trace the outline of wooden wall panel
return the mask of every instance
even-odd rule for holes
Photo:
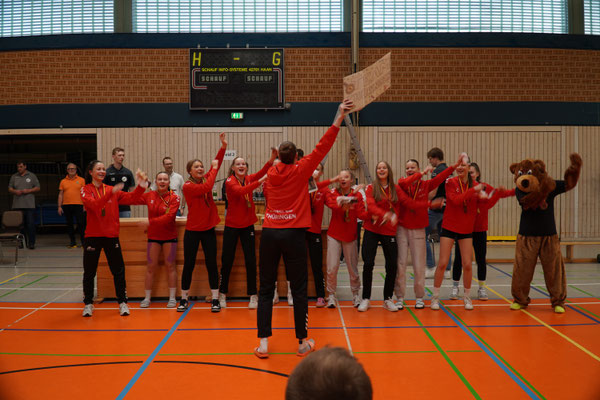
[[[433,146],[443,148],[447,164],[454,163],[459,153],[465,151],[480,165],[484,181],[496,186],[501,185],[511,188],[514,184],[508,166],[524,158],[539,158],[545,161],[550,175],[560,180],[569,162],[568,155],[574,151],[580,152],[584,161],[584,167],[578,187],[567,194],[559,196],[556,201],[557,224],[563,239],[600,239],[600,214],[597,199],[600,189],[600,180],[596,171],[600,171],[600,158],[596,154],[600,144],[600,127],[385,127],[359,126],[355,128],[372,176],[377,160],[386,160],[391,163],[396,179],[404,173],[404,162],[409,158],[417,158],[422,168],[427,164],[426,153]],[[98,129],[98,154],[108,167],[112,161],[111,151],[114,146],[124,147],[126,152],[125,165],[134,172],[138,166],[153,176],[162,168],[161,161],[166,154],[174,158],[175,170],[186,177],[185,166],[188,160],[198,158],[208,165],[220,147],[218,128],[106,128]],[[249,128],[227,128],[229,148],[248,160],[251,172],[257,171],[270,156],[269,148],[285,140],[293,141],[307,152],[311,151],[328,127],[253,127]],[[517,232],[520,210],[513,198],[500,201],[490,212],[490,235],[512,236]],[[331,178],[348,165],[348,154],[351,144],[347,128],[343,126],[325,164],[325,178]],[[225,160],[217,178],[224,179],[231,162]],[[133,216],[146,216],[145,207],[135,206]],[[365,182],[363,171],[356,171],[360,181]],[[329,213],[326,209],[324,224],[329,222]],[[221,182],[216,186],[220,196]]]

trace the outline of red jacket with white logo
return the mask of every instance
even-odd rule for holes
[[[81,198],[87,214],[85,236],[88,237],[104,237],[115,238],[119,236],[119,204],[126,205],[136,204],[141,198],[145,190],[143,187],[139,186],[132,192],[119,191],[113,194],[113,187],[108,185],[103,184],[98,188],[92,183],[84,186],[81,190]]]
[[[329,179],[318,183],[317,184],[317,190],[309,194],[310,198],[311,212],[311,225],[307,232],[318,234],[320,234],[322,229],[322,221],[324,210],[325,199],[328,189],[328,185],[331,183]]]
[[[295,164],[288,164],[280,163],[270,168],[268,172],[268,178],[265,184],[267,200],[263,227],[280,229],[295,228],[309,228],[311,224],[310,198],[308,191],[308,180],[318,165],[332,147],[339,131],[339,127],[331,126],[310,154],[305,156]]]
[[[252,192],[260,186],[259,179],[266,174],[272,163],[267,162],[260,171],[254,174],[248,175],[244,177],[243,185],[234,174],[230,176],[225,183],[226,193],[228,204],[225,222],[225,226],[236,228],[245,228],[255,224],[257,220],[254,202]]]
[[[150,191],[143,194],[140,200],[133,204],[144,205],[148,206],[148,214],[149,224],[147,233],[148,239],[155,240],[169,240],[176,239],[178,235],[175,222],[176,218],[176,214],[180,204],[180,197],[173,191],[170,190],[162,196],[156,191]]]
[[[195,231],[205,231],[214,228],[220,221],[217,208],[212,197],[212,189],[219,169],[222,163],[225,152],[221,147],[215,158],[219,163],[216,169],[211,167],[204,177],[203,182],[197,183],[189,180],[184,183],[182,190],[188,206],[188,213],[186,226],[186,230]]]
[[[351,207],[347,210],[345,210],[337,204],[337,197],[343,196],[339,189],[332,189],[327,192],[326,200],[326,204],[332,211],[329,227],[327,234],[333,238],[342,242],[351,242],[357,239],[357,220],[359,216],[359,210],[364,211],[364,207],[362,194],[358,192],[348,194],[349,197],[354,197],[357,199],[356,203],[351,203]]]
[[[428,180],[420,180],[422,173],[416,173],[409,177],[399,179],[398,184],[402,191],[407,194],[409,198],[419,201],[427,200],[429,192],[433,191],[451,175],[455,171],[455,166],[450,166],[437,175],[433,178]],[[408,229],[421,229],[427,227],[429,224],[428,209],[421,207],[417,208],[409,207],[404,207],[399,210],[399,224]],[[418,179],[412,178],[418,175]]]
[[[468,188],[466,184],[461,182],[458,176],[447,180],[445,188],[446,192],[446,207],[443,215],[442,228],[460,234],[468,234],[473,232],[475,219],[477,212],[478,196],[474,188]]]

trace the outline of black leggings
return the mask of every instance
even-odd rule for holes
[[[486,255],[487,249],[487,231],[482,232],[473,232],[473,246],[475,254],[475,258],[477,265],[477,279],[481,281],[486,281],[487,269]],[[462,259],[459,248],[458,240],[455,245],[455,255],[452,274],[454,281],[460,281],[462,273]]]
[[[365,229],[363,240],[362,251],[362,256],[364,264],[363,269],[363,299],[370,299],[371,295],[372,278],[375,258],[377,251],[377,244],[381,243],[385,259],[385,268],[386,274],[385,278],[383,295],[385,300],[392,298],[397,271],[397,244],[395,236],[390,236],[378,234]]]
[[[229,279],[235,256],[238,238],[239,238],[244,255],[246,272],[247,290],[248,295],[257,295],[256,274],[257,269],[256,264],[255,237],[254,225],[244,228],[235,228],[225,226],[223,236],[222,259],[220,292],[226,294],[228,290]]]
[[[215,229],[213,228],[205,231],[193,231],[185,230],[184,237],[184,264],[181,281],[181,290],[189,290],[191,284],[193,271],[195,267],[196,259],[199,245],[201,242],[204,255],[206,268],[208,273],[210,289],[218,289],[219,281],[217,262],[217,243]]]
[[[306,241],[313,274],[316,293],[317,297],[325,298],[323,266],[322,258],[323,260],[323,252],[322,235],[313,233],[306,231]]]
[[[119,303],[127,302],[126,292],[125,267],[120,245],[119,238],[99,237],[85,237],[83,247],[84,247],[83,264],[84,271],[83,278],[84,304],[92,304],[94,295],[94,279],[96,275],[98,265],[98,261],[103,248],[111,272],[113,276],[116,296]]]
[[[263,338],[272,336],[272,321],[273,301],[279,261],[282,255],[290,284],[293,298],[293,306],[296,338],[304,340],[307,336],[308,315],[307,282],[308,277],[307,270],[306,228],[298,228],[278,229],[272,228],[263,228],[260,244],[259,265],[259,275],[260,283],[257,315],[258,337]]]

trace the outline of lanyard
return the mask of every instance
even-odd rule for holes
[[[245,201],[246,199],[246,204],[248,208],[251,208],[251,203],[249,198],[249,194],[248,193],[244,195]],[[240,186],[243,187],[245,186],[245,178],[244,176],[244,180],[240,180],[236,175],[234,175]]]
[[[171,199],[172,192],[170,189],[168,192],[168,201],[164,201],[166,200],[157,192],[159,196],[159,197],[165,205],[166,207],[165,214],[168,214],[170,210],[170,206],[169,206]]]
[[[464,192],[464,191],[461,179],[458,177],[459,184],[461,193],[462,195]],[[463,209],[464,213],[467,213],[467,203],[465,199],[463,202]]]
[[[101,197],[97,187],[94,185],[96,192],[99,200],[101,198],[105,195],[105,189],[104,184],[100,184],[102,185],[103,192]],[[105,208],[104,206],[101,210],[101,216],[105,216]]]
[[[200,182],[198,182],[191,176],[187,180],[195,184],[201,183],[200,184],[205,182],[205,178],[204,177],[200,178]],[[203,196],[207,207],[211,207],[210,206],[208,199],[208,192],[206,192]]]
[[[389,203],[390,211],[395,212],[392,201],[391,202],[390,198],[381,185],[380,188],[380,189],[382,193],[388,202]],[[388,186],[389,188],[389,185]]]

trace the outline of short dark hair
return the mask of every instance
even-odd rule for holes
[[[438,147],[434,147],[427,152],[427,157],[430,158],[436,158],[440,160],[440,161],[444,160],[444,155],[443,151],[439,148]]]
[[[118,152],[120,151],[124,152],[124,149],[120,147],[115,147],[114,149],[113,147],[112,154],[113,155],[114,155]]]
[[[164,163],[164,161],[167,160],[167,159],[172,161],[172,158],[169,156],[165,156],[162,160],[163,165]]]
[[[373,394],[371,382],[363,367],[345,348],[337,347],[326,347],[320,350],[310,354],[294,368],[288,380],[285,396],[285,400],[298,400],[302,399],[321,400],[341,399],[348,400],[371,400]]]
[[[27,164],[27,163],[21,160],[18,160],[16,163],[17,167],[19,164],[23,164],[26,168]]]
[[[86,184],[92,183],[93,179],[91,173],[97,163],[98,164],[103,162],[99,160],[92,160],[88,165],[85,171],[85,180]]]
[[[418,167],[420,167],[418,160],[414,159],[408,159],[406,162],[407,165],[409,161],[410,162],[414,162],[417,166]]]
[[[303,156],[304,158],[304,153],[303,149],[299,148],[297,150],[298,159],[300,160]]]
[[[278,151],[281,162],[285,164],[290,164],[294,163],[295,158],[297,154],[297,150],[296,146],[293,142],[289,141],[285,141],[280,144]]]

